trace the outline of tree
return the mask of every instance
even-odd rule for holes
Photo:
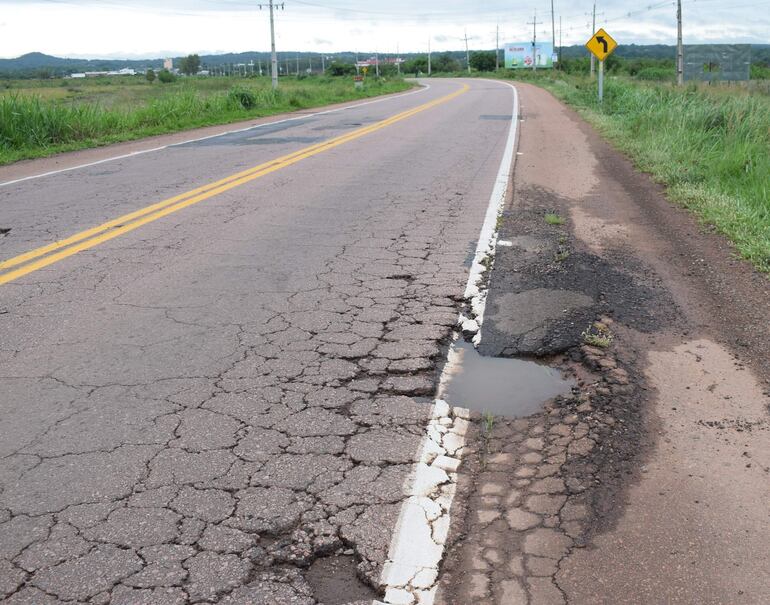
[[[166,69],[162,69],[158,74],[158,80],[163,83],[171,83],[175,81],[176,77],[170,72]]]
[[[180,71],[187,75],[193,75],[197,74],[200,69],[201,61],[199,55],[195,54],[191,54],[184,58],[180,62]]]
[[[333,76],[340,76],[351,75],[356,73],[356,69],[354,65],[335,61],[326,67],[326,74]]]
[[[147,81],[151,83],[156,79],[156,74],[154,70],[150,69],[148,69],[145,76]]]
[[[432,68],[434,72],[455,72],[460,70],[460,65],[458,61],[452,57],[452,56],[448,51],[438,56],[433,62]]]
[[[402,65],[402,72],[411,74],[412,73],[416,74],[421,73],[427,73],[428,62],[426,56],[421,56],[405,61]]]
[[[479,71],[494,71],[496,66],[495,51],[480,51],[478,52],[473,52],[470,56],[470,63],[471,67]]]

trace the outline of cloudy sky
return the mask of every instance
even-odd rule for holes
[[[257,0],[0,0],[0,57],[13,57],[33,51],[68,57],[153,57],[192,53],[235,52],[269,49],[268,11],[259,10]],[[278,50],[302,50],[331,53],[344,50],[389,53],[426,51],[430,39],[432,50],[463,49],[466,31],[471,48],[495,48],[495,31],[499,24],[501,42],[531,39],[533,16],[537,10],[538,37],[547,39],[551,37],[550,0],[320,0],[285,0],[285,9],[277,13],[276,29]],[[686,43],[715,42],[770,43],[770,0],[683,0]],[[621,43],[676,43],[675,1],[600,0],[597,5],[597,25],[602,25]],[[589,36],[592,0],[555,0],[557,43],[560,14],[563,18],[563,44],[582,44]]]

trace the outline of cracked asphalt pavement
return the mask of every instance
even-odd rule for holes
[[[471,261],[510,126],[512,89],[494,82],[469,81],[467,93],[383,129],[301,161],[0,286],[0,596],[7,604],[102,603],[120,604],[243,603],[342,604],[375,598],[398,515],[430,416],[439,363],[458,315]],[[0,215],[7,232],[0,240],[0,258],[6,259],[231,174],[458,91],[459,81],[431,81],[430,89],[358,107],[170,147],[149,153],[0,187]],[[337,567],[326,574],[317,563],[334,556]],[[13,168],[2,170],[0,181],[12,180]]]

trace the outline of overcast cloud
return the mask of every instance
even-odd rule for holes
[[[193,53],[269,51],[268,11],[258,9],[258,3],[244,0],[34,0],[28,1],[0,0],[0,57],[13,57],[33,51],[62,56],[145,58]],[[531,40],[533,16],[537,10],[538,38],[551,38],[550,2],[529,1],[415,0],[285,0],[285,10],[276,12],[277,49],[332,53],[337,51],[424,52],[430,40],[433,51],[463,48],[466,31],[471,48],[494,48],[496,27],[499,23],[501,41]],[[770,43],[770,0],[683,0],[685,43],[718,42]],[[675,3],[646,0],[647,4],[626,0],[606,0],[597,4],[597,26],[604,26],[620,43],[676,43]],[[561,14],[564,45],[583,44],[590,34],[591,0],[568,2],[555,0],[557,39]]]

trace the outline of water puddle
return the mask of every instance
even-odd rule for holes
[[[313,595],[318,602],[327,605],[345,605],[349,603],[370,603],[378,596],[376,592],[362,582],[357,576],[355,559],[349,556],[331,556],[315,560],[306,573],[305,578],[313,590]]]
[[[480,355],[472,344],[461,339],[454,342],[451,346],[439,388],[439,397],[451,405],[508,417],[523,417],[539,412],[547,401],[559,395],[568,393],[575,382],[564,378],[559,371],[532,361],[508,358],[487,357]]]

